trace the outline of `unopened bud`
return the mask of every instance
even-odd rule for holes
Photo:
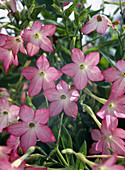
[[[118,20],[114,21],[111,23],[114,25],[119,25],[120,23],[120,21]]]

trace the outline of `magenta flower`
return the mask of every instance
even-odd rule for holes
[[[103,15],[97,15],[99,14],[95,15],[94,15],[89,22],[86,23],[82,28],[83,35],[84,34],[88,34],[94,31],[95,29],[98,33],[103,34],[105,33],[108,26],[109,25],[114,29],[115,29],[111,21],[107,16]]]
[[[19,111],[19,107],[15,105],[13,105],[9,106],[9,104],[5,99],[1,98],[0,99],[0,133],[1,133],[3,128],[7,127],[8,123],[12,122],[13,121],[18,117]]]
[[[1,160],[0,158],[0,170],[22,170],[20,168],[12,167],[11,163],[10,162],[6,160]]]
[[[38,95],[36,94],[40,93],[41,89],[45,90],[50,88],[54,88],[55,86],[55,85],[54,81],[58,80],[61,77],[62,73],[53,67],[50,67],[50,65],[47,59],[44,55],[41,55],[36,62],[36,64],[38,68],[38,69],[34,67],[30,67],[24,68],[21,72],[27,80],[31,81],[29,86],[28,91],[30,97],[33,96]]]
[[[12,148],[14,152],[18,153],[18,152],[20,148],[20,142],[19,137],[16,137],[12,135],[10,135],[9,138],[8,138],[6,143],[7,145],[8,146]]]
[[[106,115],[110,115],[112,118],[112,116],[114,117],[125,118],[125,96],[118,96],[118,95],[117,93],[112,91],[110,96],[106,104],[102,107],[100,111],[97,112],[97,115],[102,119],[104,119]]]
[[[12,51],[11,49],[5,49],[1,47],[0,48],[0,60],[3,60],[3,66],[6,72],[8,73],[10,65],[12,64],[18,66],[18,59],[17,55],[13,56]]]
[[[0,146],[0,160],[9,160],[9,158],[8,154],[11,152],[12,148],[7,146]],[[0,163],[0,165],[1,165],[1,164]]]
[[[53,49],[51,41],[45,36],[51,36],[55,33],[56,29],[56,26],[54,25],[48,25],[42,26],[42,23],[38,21],[36,21],[36,22],[32,24],[31,29],[24,29],[21,33],[22,36],[24,40],[24,42],[28,43],[27,45],[27,49],[29,56],[32,56],[38,53],[40,48],[44,50],[44,51],[51,52],[53,51]]]
[[[64,108],[64,111],[68,116],[75,117],[77,116],[78,110],[77,104],[74,102],[78,101],[79,95],[78,91],[76,90],[70,89],[69,91],[69,87],[68,85],[65,81],[61,80],[57,85],[57,91],[55,88],[49,89],[43,92],[44,96],[47,97],[48,101],[51,101],[52,102],[49,107],[50,114],[50,118],[51,117],[58,115]]]
[[[108,161],[107,159],[104,163],[97,164],[93,166],[92,170],[102,170],[100,169],[105,170],[112,170],[110,169],[115,170],[125,170],[125,167],[122,167],[124,166],[113,164],[116,163],[117,159],[117,154],[116,153],[114,154],[109,158],[108,157]]]
[[[100,69],[96,66],[99,62],[99,53],[97,52],[93,52],[86,55],[86,58],[84,55],[82,51],[76,48],[72,49],[71,55],[72,61],[75,63],[71,63],[66,65],[61,68],[61,71],[67,75],[72,77],[73,76],[74,83],[77,89],[80,90],[84,89],[86,86],[88,82],[88,78],[89,79],[92,81],[100,81],[104,79],[102,74],[101,73]]]
[[[91,131],[92,139],[98,142],[95,143],[95,141],[93,146],[92,144],[92,148],[88,151],[93,154],[95,149],[96,153],[95,154],[98,152],[102,152],[102,154],[106,154],[110,155],[110,152],[108,148],[112,149],[115,152],[120,155],[121,155],[125,156],[125,142],[121,139],[125,139],[125,130],[121,129],[122,128],[117,128],[118,122],[118,120],[114,117],[112,117],[112,121],[110,120],[111,118],[111,116],[107,115],[102,121],[101,131],[97,130],[99,129],[94,129]],[[96,148],[93,148],[94,147]]]
[[[125,60],[119,60],[116,64],[116,66],[119,71],[118,71],[114,68],[109,68],[105,70],[102,72],[106,81],[109,82],[114,82],[112,85],[111,89],[117,92],[118,95],[123,95],[125,92]]]
[[[1,34],[0,35],[0,47],[4,45],[7,39],[7,35]]]
[[[34,112],[31,108],[26,105],[22,105],[20,109],[19,115],[22,122],[21,121],[13,124],[11,125],[7,128],[8,132],[9,132],[13,135],[17,137],[21,137],[21,146],[24,152],[26,152],[31,146],[35,146],[37,141],[37,138],[41,141],[45,143],[50,142],[55,142],[55,138],[53,135],[51,130],[48,126],[44,125],[48,121],[49,117],[49,113],[48,109],[40,109],[35,112],[37,113],[34,113]]]
[[[3,48],[7,49],[11,49],[12,51],[13,56],[16,56],[18,54],[18,50],[19,51],[27,55],[27,53],[24,47],[23,43],[23,39],[18,37],[7,36],[7,40],[3,47]]]

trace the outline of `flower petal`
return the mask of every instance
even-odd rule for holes
[[[116,66],[119,70],[121,72],[125,72],[125,60],[119,60],[116,64]]]
[[[94,141],[99,141],[102,136],[101,132],[97,129],[92,129],[91,132],[91,136]]]
[[[41,55],[36,62],[36,64],[39,69],[39,70],[44,72],[45,71],[49,68],[50,65],[47,59],[44,55]]]
[[[38,74],[38,69],[34,67],[27,67],[23,69],[22,69],[21,73],[26,79],[30,81],[31,80]]]
[[[45,90],[43,93],[44,96],[47,97],[48,102],[49,101],[53,101],[61,99],[60,98],[60,94],[56,89],[52,88],[52,89]]]
[[[36,125],[36,123],[40,123],[44,124],[48,122],[49,118],[49,110],[47,109],[38,109],[35,114],[35,116],[34,121]]]
[[[63,103],[59,101],[55,101],[53,102],[49,105],[50,117],[56,116],[57,114],[58,116],[59,112],[60,114],[63,108]]]
[[[30,107],[26,105],[22,105],[20,109],[19,115],[21,120],[23,120],[23,121],[28,123],[32,121],[34,118],[34,111],[33,111],[31,107],[30,109]]]
[[[42,34],[45,36],[51,36],[55,33],[56,29],[56,25],[46,25],[44,26],[43,26],[40,32]]]
[[[64,111],[67,115],[72,117],[76,117],[78,113],[78,108],[76,103],[74,102],[72,102],[68,101],[70,102],[65,102],[64,105]]]
[[[71,52],[71,57],[73,62],[77,64],[83,64],[85,60],[85,57],[83,53],[80,49],[74,48],[73,48]]]
[[[73,75],[74,77],[75,73],[76,75],[79,70],[79,65],[75,63],[69,63],[71,64],[67,64],[61,68],[61,71],[67,75],[72,77]]]
[[[39,46],[32,43],[28,42],[27,47],[27,51],[29,55],[29,56],[33,57],[32,56],[37,54],[39,51],[40,47]]]
[[[58,82],[60,83],[57,84],[57,89],[58,91],[64,93],[62,92],[67,93],[69,89],[69,88],[68,84],[66,82],[62,80]]]
[[[88,66],[93,66],[98,64],[100,59],[100,56],[99,52],[90,52],[92,53],[88,53],[85,58],[85,62],[84,63]]]
[[[41,39],[40,48],[44,50],[45,51],[49,52],[53,52],[53,47],[51,42],[50,39],[45,36],[42,36]]]
[[[107,69],[102,72],[102,73],[104,77],[107,82],[113,82],[120,78],[121,78],[121,73],[119,72],[114,68],[109,68]]]
[[[90,66],[86,71],[89,79],[92,81],[102,81],[104,78],[100,70],[97,66]]]

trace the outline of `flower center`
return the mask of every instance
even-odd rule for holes
[[[30,124],[29,122],[29,127],[31,128],[35,127],[35,125],[32,121]]]
[[[122,77],[125,77],[125,72],[123,72],[122,75]]]
[[[17,42],[21,42],[21,40],[17,38],[16,41]]]
[[[85,69],[86,65],[85,67],[85,64],[81,64],[80,67],[81,70]]]
[[[9,113],[7,111],[3,111],[3,114],[6,115]]]
[[[114,104],[112,103],[110,103],[109,108],[113,108],[114,106]]]
[[[36,32],[34,36],[36,39],[39,38],[39,34],[37,33]]]
[[[66,99],[66,96],[65,95],[61,95],[60,98],[62,99]]]
[[[102,21],[102,19],[100,15],[97,16],[97,21],[100,22]]]
[[[40,72],[40,76],[45,76],[45,72]]]

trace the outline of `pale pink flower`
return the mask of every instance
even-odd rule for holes
[[[12,122],[13,121],[18,117],[19,111],[19,107],[15,105],[13,105],[9,106],[9,104],[5,99],[1,98],[0,99],[0,132],[2,132],[2,129],[6,127],[7,127],[8,123]]]
[[[0,34],[0,46],[3,46],[5,43],[7,39],[7,35],[3,34]]]
[[[0,5],[6,6],[6,2],[8,2],[11,7],[12,10],[15,14],[17,11],[17,9],[15,0],[0,0]]]
[[[21,73],[27,80],[31,81],[29,86],[28,91],[30,97],[33,96],[38,95],[36,94],[40,93],[41,89],[45,90],[50,88],[54,88],[55,86],[55,85],[54,81],[58,80],[62,75],[62,73],[53,67],[50,67],[50,65],[47,59],[44,55],[41,55],[36,62],[36,64],[38,68],[38,69],[34,67],[27,67],[22,70]]]
[[[22,54],[23,53],[27,55],[27,53],[24,47],[23,43],[23,39],[19,37],[7,36],[7,39],[5,44],[3,45],[5,46],[1,46],[6,49],[11,49],[14,57],[15,56],[19,53],[18,52],[19,50]]]
[[[6,100],[10,98],[10,94],[8,93],[7,89],[3,88],[0,88],[0,97],[6,99]]]
[[[96,151],[95,155],[98,152],[102,152],[102,154],[106,154],[110,155],[110,152],[108,148],[112,149],[115,152],[120,155],[121,155],[125,156],[125,142],[121,139],[125,139],[125,130],[121,129],[122,128],[117,128],[118,122],[118,120],[114,117],[112,117],[112,122],[110,119],[111,119],[111,116],[107,115],[105,118],[105,119],[102,120],[101,131],[97,130],[99,129],[94,129],[91,131],[92,139],[98,142],[95,143],[95,141],[93,146],[92,144],[92,148],[88,151],[90,151],[90,153],[94,154],[94,149]],[[96,148],[93,148],[94,147]]]
[[[111,89],[117,92],[118,95],[123,95],[125,92],[125,60],[119,60],[116,64],[116,66],[118,70],[118,71],[114,68],[109,68],[103,71],[102,74],[104,75],[104,79],[108,82],[114,82],[112,85]]]
[[[64,108],[64,111],[68,116],[75,117],[77,116],[78,110],[77,104],[74,102],[78,101],[79,95],[78,91],[73,89],[68,90],[70,89],[69,88],[68,84],[65,81],[61,80],[57,85],[57,91],[55,88],[49,89],[43,92],[44,96],[47,97],[48,101],[49,101],[53,102],[49,105],[50,117],[58,115]]]
[[[105,33],[108,26],[109,25],[114,29],[115,29],[111,21],[107,16],[98,14],[96,15],[94,15],[89,22],[86,23],[82,28],[83,35],[84,34],[88,34],[94,31],[95,29],[98,33],[103,34]]]
[[[12,148],[14,152],[18,153],[18,152],[20,148],[20,142],[19,137],[16,137],[12,135],[10,135],[6,142],[7,146],[11,147]]]
[[[11,152],[12,148],[7,146],[0,146],[0,160],[8,160],[9,158],[8,154]]]
[[[47,109],[40,109],[35,112],[37,113],[34,113],[34,112],[31,108],[26,105],[22,105],[20,109],[19,116],[22,121],[15,123],[11,125],[7,128],[8,132],[9,132],[13,135],[17,137],[21,137],[21,146],[24,152],[26,152],[31,146],[35,146],[37,141],[37,138],[41,141],[45,143],[50,142],[55,142],[55,138],[53,135],[51,130],[48,126],[44,125],[48,121],[49,117],[49,110]]]
[[[116,92],[112,91],[111,90],[111,94],[106,104],[102,107],[100,111],[97,112],[97,115],[102,119],[104,119],[106,115],[110,115],[112,118],[112,116],[114,117],[125,118],[125,96],[118,96],[118,94]]]
[[[18,59],[17,55],[13,56],[12,51],[11,49],[7,49],[0,47],[0,60],[3,60],[3,66],[6,72],[8,73],[10,65],[12,64],[16,66],[18,66]]]
[[[125,170],[125,167],[121,166],[122,165],[118,165],[114,164],[117,162],[117,154],[115,153],[103,163],[97,164],[93,166],[92,170],[102,170],[100,169],[105,170],[112,170],[110,169],[115,170]]]
[[[22,90],[22,92],[21,99],[20,99],[22,104],[26,103],[25,102],[26,94],[25,96],[25,91],[28,87],[28,83],[24,83]]]
[[[32,56],[38,53],[40,48],[44,50],[45,51],[50,52],[54,51],[53,50],[52,44],[49,38],[47,38],[47,36],[51,36],[55,33],[56,29],[56,26],[54,25],[48,25],[42,26],[42,23],[38,21],[36,21],[36,22],[32,24],[31,29],[24,29],[21,33],[22,38],[23,36],[24,42],[28,43],[27,44],[27,49],[29,56]]]
[[[84,55],[82,51],[79,49],[76,48],[72,49],[71,55],[72,61],[75,63],[71,63],[66,65],[61,68],[61,71],[67,75],[72,77],[73,76],[74,83],[77,89],[80,90],[84,89],[86,86],[88,82],[88,78],[89,79],[92,81],[100,81],[104,79],[102,74],[101,73],[100,69],[96,66],[99,62],[99,54],[98,52],[94,52],[90,53],[85,56]]]
[[[0,170],[22,170],[19,168],[12,167],[12,166],[10,162],[6,160],[1,160],[0,158]]]

